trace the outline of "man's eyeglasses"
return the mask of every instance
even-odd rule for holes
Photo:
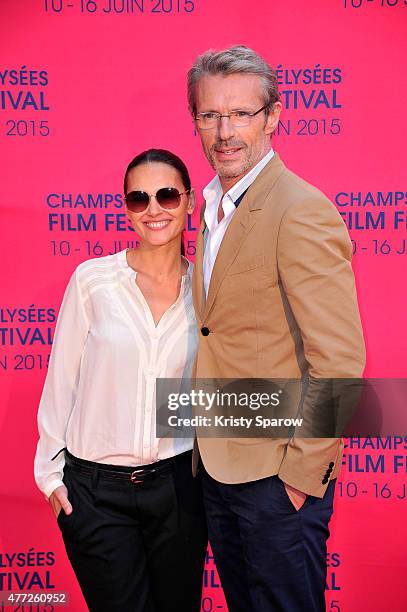
[[[190,190],[186,190],[185,192],[179,192],[178,189],[171,187],[160,188],[155,194],[148,194],[147,192],[140,190],[132,191],[125,195],[125,199],[127,207],[131,212],[138,213],[145,211],[149,205],[151,197],[155,197],[160,207],[165,210],[169,210],[177,208],[180,204],[182,195],[190,192]]]
[[[253,118],[262,111],[268,108],[269,104],[266,104],[258,110],[254,112],[252,112],[237,110],[223,115],[216,112],[206,112],[198,113],[194,116],[198,128],[203,130],[216,128],[221,117],[228,117],[232,126],[235,127],[245,127],[249,125]]]

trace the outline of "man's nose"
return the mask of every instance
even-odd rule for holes
[[[218,123],[218,136],[220,140],[227,140],[233,137],[235,133],[235,130],[233,126],[229,117],[227,116],[220,116]]]

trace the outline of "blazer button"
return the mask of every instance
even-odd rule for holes
[[[330,462],[329,465],[329,469],[330,467],[331,471],[334,466],[334,462]]]
[[[326,484],[328,482],[328,478],[325,476],[322,481],[322,484]]]
[[[201,334],[204,336],[208,336],[210,332],[209,328],[204,326],[204,327],[201,328]]]

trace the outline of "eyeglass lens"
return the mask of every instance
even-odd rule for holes
[[[175,209],[179,206],[181,199],[181,195],[176,188],[169,187],[167,188],[162,188],[158,190],[155,196],[160,207],[167,210]],[[132,191],[126,195],[126,203],[129,210],[136,213],[144,211],[149,206],[150,197],[148,193],[143,191]]]

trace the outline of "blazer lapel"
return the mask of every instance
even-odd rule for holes
[[[247,204],[248,200],[244,197],[241,203],[227,229],[221,243],[215,262],[213,269],[209,286],[207,299],[203,311],[203,320],[206,319],[213,305],[215,299],[225,275],[235,259],[246,236],[255,223],[255,219],[248,208]]]
[[[202,321],[205,302],[205,295],[203,277],[203,265],[204,243],[204,233],[206,226],[203,216],[202,218],[198,233],[196,244],[196,251],[195,258],[193,279],[192,283],[193,287],[193,299],[195,312],[198,318]]]
[[[255,211],[261,210],[267,198],[279,177],[286,168],[276,152],[273,157],[256,178],[245,194],[226,231],[219,249],[212,273],[206,301],[203,280],[204,231],[207,228],[203,218],[202,220],[196,246],[196,253],[194,282],[194,303],[196,311],[200,314],[201,324],[205,321],[213,305],[222,282],[229,268],[237,256],[241,246],[247,235],[256,223],[256,216]]]

